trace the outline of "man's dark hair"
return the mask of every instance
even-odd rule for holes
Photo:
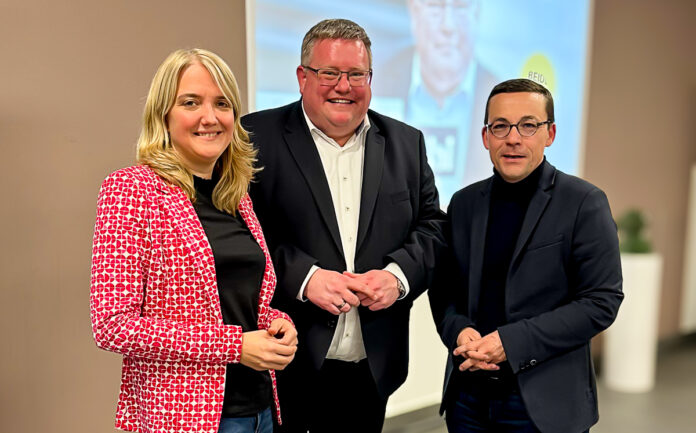
[[[555,122],[554,111],[554,107],[553,98],[549,90],[545,87],[529,79],[520,78],[518,79],[511,79],[498,84],[493,88],[486,103],[484,118],[484,124],[488,124],[488,114],[489,104],[492,97],[498,94],[505,93],[517,93],[521,92],[536,93],[543,95],[546,100],[546,107],[547,117],[551,122]]]

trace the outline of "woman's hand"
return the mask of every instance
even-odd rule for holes
[[[293,346],[297,346],[298,342],[297,336],[297,332],[292,323],[285,319],[281,318],[277,318],[271,322],[270,326],[267,330],[269,334],[273,336],[282,344]]]
[[[297,332],[290,322],[281,318],[274,320],[268,330],[251,331],[243,333],[242,344],[241,363],[255,370],[260,371],[271,369],[278,370],[282,370],[293,360],[297,347]]]

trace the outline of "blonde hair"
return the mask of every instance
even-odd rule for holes
[[[250,182],[255,172],[256,153],[249,140],[249,135],[240,124],[241,105],[238,87],[234,76],[228,65],[217,55],[209,51],[201,49],[174,50],[159,67],[152,81],[145,105],[141,132],[137,144],[137,162],[148,166],[162,178],[180,187],[191,201],[195,202],[195,192],[192,173],[181,161],[171,143],[166,118],[175,101],[179,79],[183,71],[191,64],[198,63],[205,67],[233,108],[234,114],[234,129],[231,142],[216,162],[214,170],[220,177],[212,196],[214,206],[221,211],[234,215],[241,199],[246,194]]]

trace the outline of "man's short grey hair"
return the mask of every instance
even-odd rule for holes
[[[362,41],[368,54],[369,65],[372,69],[372,63],[371,42],[365,30],[359,25],[351,20],[343,19],[327,19],[321,21],[312,27],[306,34],[303,40],[301,51],[301,64],[309,66],[313,49],[316,42],[325,39],[334,39],[357,40]]]

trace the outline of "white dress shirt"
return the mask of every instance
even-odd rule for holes
[[[310,120],[303,108],[304,116],[319,154],[330,190],[344,254],[346,269],[350,272],[354,272],[354,267],[361,196],[365,143],[367,132],[371,125],[367,116],[351,138],[342,146],[318,129]],[[349,312],[340,314],[332,342],[325,358],[356,362],[366,358],[359,316],[357,308],[352,308]],[[395,275],[402,283],[408,294],[409,288],[408,282],[403,272],[397,264],[392,262],[384,269]],[[306,284],[319,267],[313,265],[304,281],[297,297],[302,301]]]

